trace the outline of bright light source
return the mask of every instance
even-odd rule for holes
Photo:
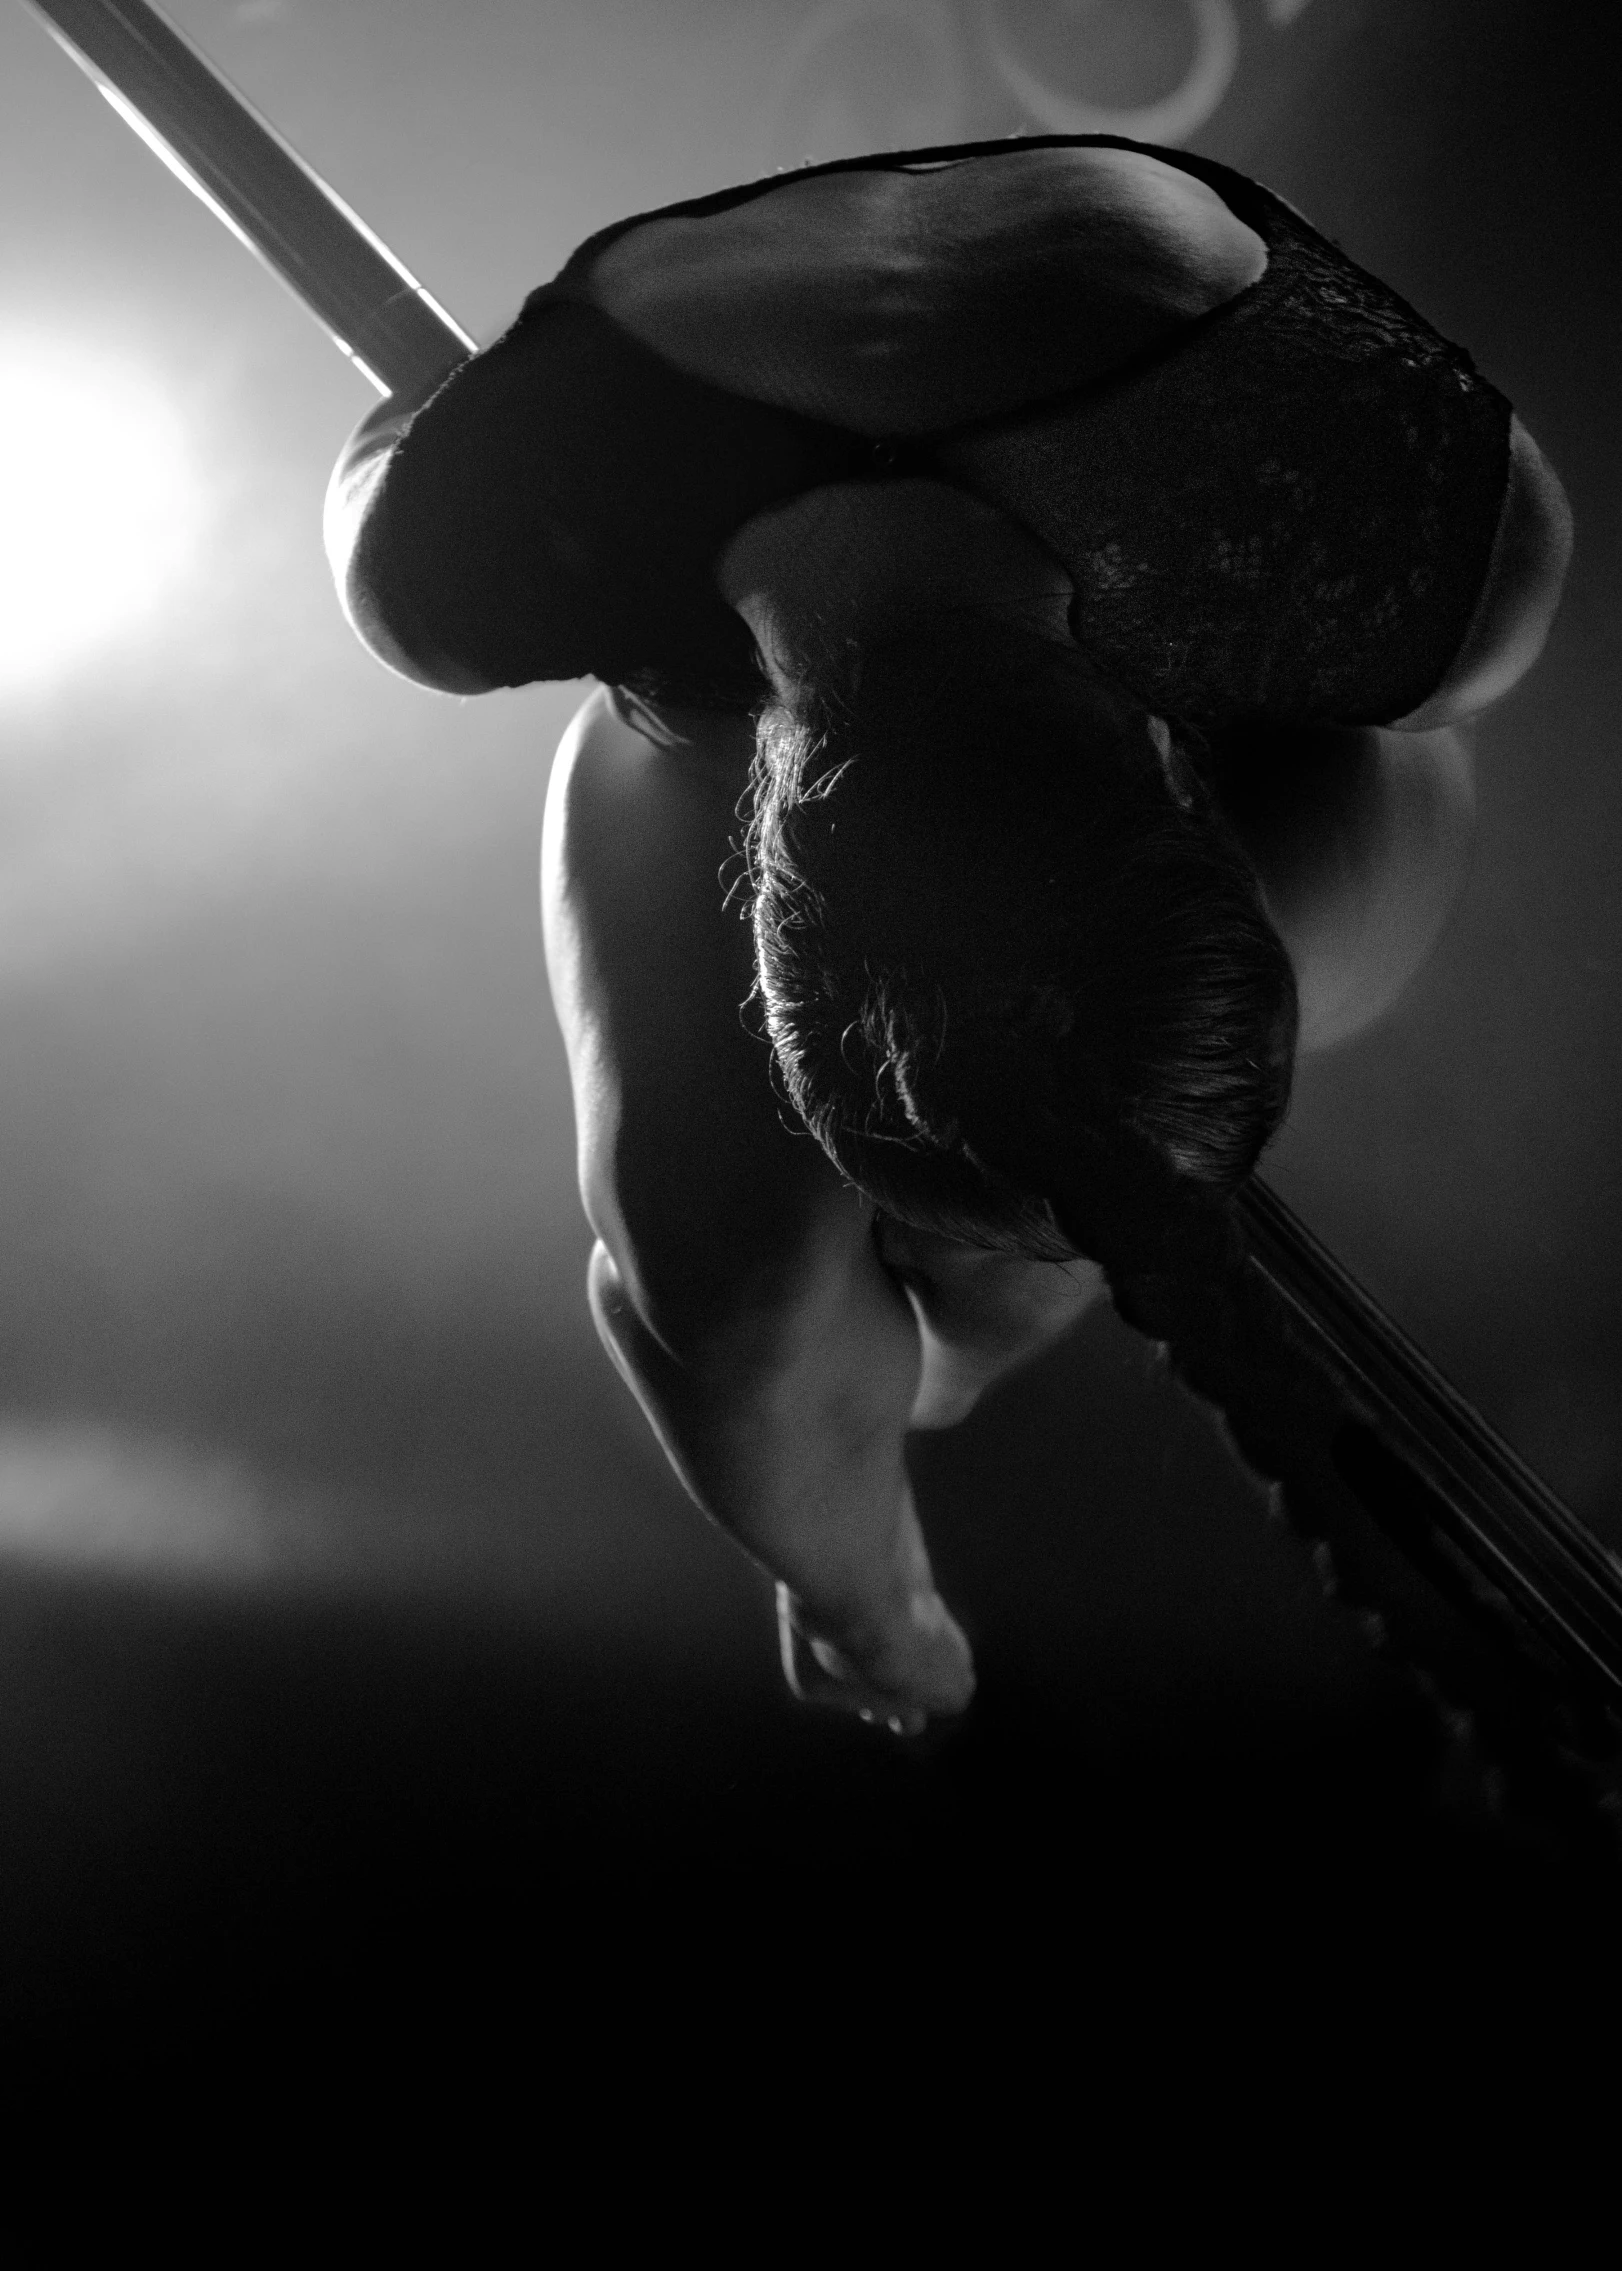
[[[195,548],[200,515],[198,481],[179,421],[156,383],[137,368],[35,336],[0,335],[0,692],[47,683],[115,633],[138,627],[156,608]]]

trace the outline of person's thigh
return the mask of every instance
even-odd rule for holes
[[[1102,1270],[1091,1261],[1047,1262],[987,1250],[910,1228],[881,1215],[875,1228],[880,1259],[907,1291],[918,1321],[925,1363],[910,1425],[921,1429],[956,1425],[995,1381],[1045,1349],[1076,1322],[1105,1290]]]

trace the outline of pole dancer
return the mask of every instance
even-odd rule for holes
[[[1464,770],[1456,729],[1530,667],[1556,607],[1570,536],[1563,494],[1529,434],[1464,356],[1258,184],[1181,152],[1061,135],[843,162],[634,218],[591,239],[485,355],[148,8],[132,0],[34,0],[170,160],[295,287],[390,399],[359,428],[335,475],[328,535],[351,620],[390,666],[454,693],[588,671],[604,680],[559,753],[547,828],[548,956],[576,1082],[598,1327],[692,1494],[777,1576],[786,1668],[797,1690],[908,1731],[968,1700],[968,1649],[934,1586],[900,1451],[908,1425],[947,1425],[1108,1286],[1124,1314],[1155,1335],[1344,1559],[1404,1506],[1409,1570],[1478,1619],[1507,1592],[1514,1634],[1603,1709],[1622,1689],[1622,1594],[1610,1561],[1249,1172],[1284,1107],[1297,1038],[1328,1040],[1385,1005],[1434,936]],[[1368,854],[1368,817],[1405,767],[1424,781],[1442,884],[1392,912],[1379,953],[1336,965],[1324,852]],[[1285,847],[1315,799],[1316,845]]]

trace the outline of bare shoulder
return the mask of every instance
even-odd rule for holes
[[[542,906],[549,972],[565,1041],[584,1046],[593,1027],[613,1027],[623,1051],[652,1046],[657,1024],[645,1005],[682,989],[699,994],[712,982],[747,990],[751,970],[745,926],[727,908],[723,871],[729,858],[751,741],[746,720],[716,720],[711,745],[684,761],[626,723],[602,689],[576,713],[557,752],[549,785],[542,848]]]
[[[1010,146],[1001,152],[910,170],[889,167],[786,179],[718,215],[657,217],[616,240],[594,267],[590,290],[607,313],[682,369],[735,391],[874,434],[933,430],[1101,375],[1253,284],[1267,265],[1264,243],[1208,186],[1144,151]]]
[[[642,1322],[672,1351],[737,1336],[740,1318],[755,1319],[762,1339],[806,1316],[810,1281],[867,1240],[872,1210],[847,1189],[809,1134],[794,1129],[772,1082],[769,1047],[745,1012],[754,977],[750,931],[727,887],[751,738],[746,720],[712,720],[710,746],[679,752],[657,746],[626,724],[599,693],[575,717],[556,758],[543,841],[542,888],[548,970],[574,1083],[582,1195],[591,1225],[610,1253]]]

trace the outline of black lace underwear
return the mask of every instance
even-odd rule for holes
[[[1209,183],[1268,246],[1269,266],[1259,282],[1138,365],[1106,381],[936,446],[938,460],[1037,533],[1068,566],[1077,588],[1071,623],[1078,641],[1155,708],[1210,731],[1258,718],[1291,723],[1382,723],[1419,707],[1456,658],[1484,582],[1508,480],[1510,406],[1459,349],[1270,193],[1223,167],[1176,152],[1156,153]]]

